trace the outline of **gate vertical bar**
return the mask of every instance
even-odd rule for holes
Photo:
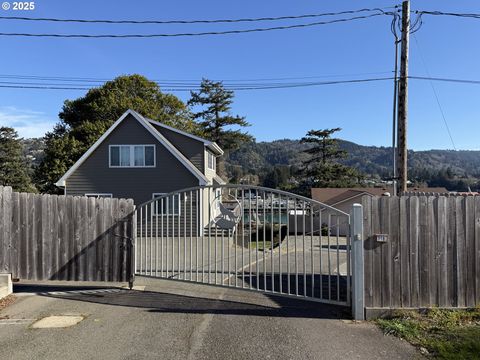
[[[150,242],[149,240],[150,246],[150,276],[153,276],[153,252],[154,247],[153,246],[153,207],[154,203],[152,202],[150,205]]]
[[[187,194],[183,192],[183,210],[184,216],[183,214],[184,222],[183,227],[184,249],[184,255],[183,274],[183,278],[185,281],[187,274],[187,222],[187,211],[188,207],[187,200]],[[179,203],[179,218],[182,211],[181,209],[182,209],[181,205]]]
[[[251,199],[251,189],[249,189],[249,218],[248,216],[249,222],[249,230],[248,247],[249,275],[249,289],[253,288],[252,287],[252,265],[251,252],[252,232],[252,213],[251,208],[252,204]]]
[[[314,252],[314,207],[311,203],[310,206],[310,242],[311,250],[310,248],[311,254],[311,296],[314,297],[315,281],[315,268],[314,263],[315,265]]]
[[[266,253],[266,199],[265,190],[263,193],[263,246],[263,273],[264,271],[263,280],[264,280],[263,289],[265,291],[267,291],[267,274]]]
[[[282,283],[283,279],[282,270],[281,253],[282,237],[282,229],[281,212],[281,208],[282,198],[280,194],[279,197],[279,202],[278,200],[279,208],[279,212],[278,216],[279,224],[279,239],[278,254],[279,260],[278,258],[279,270],[279,292],[281,293],[283,292]]]
[[[306,217],[305,219],[306,211],[305,202],[303,199],[302,206],[302,216],[303,222],[302,227],[303,225],[302,234],[302,243],[303,249],[302,247],[303,257],[303,296],[306,297],[307,295],[307,277],[306,272],[307,274],[306,255],[306,248],[305,244],[306,238],[305,239],[306,225]]]
[[[320,287],[319,298],[322,299],[323,297],[323,280],[322,269],[323,245],[323,240],[322,225],[323,227],[322,220],[322,210],[320,204],[319,207],[319,289]]]
[[[256,241],[256,287],[258,291],[259,289],[259,282],[260,284],[259,278],[260,280],[259,273],[259,263],[258,265],[259,260],[258,256],[259,240],[259,232],[258,234],[259,226],[258,228],[259,219],[258,196],[258,190],[256,190],[255,195],[256,213],[255,211],[256,217],[255,221],[256,229],[256,237],[255,235]]]
[[[155,276],[159,277],[158,276],[158,256],[159,258],[158,247],[158,214],[159,216],[158,209],[158,201],[157,199],[154,203],[155,211],[155,225],[156,223],[155,230],[155,249],[156,253],[155,258],[155,265],[156,263],[155,270]]]
[[[363,208],[361,204],[354,204],[351,210],[351,212],[352,260],[353,293],[352,298],[352,311],[354,320],[365,320],[364,301],[364,259],[363,236]]]
[[[337,255],[336,253],[337,269],[337,301],[340,301],[340,260],[339,241],[339,217],[337,214],[336,219],[336,249]]]
[[[142,233],[143,227],[142,223],[143,207],[141,207],[140,210],[140,214],[139,225],[140,223],[139,230],[139,239],[140,239],[139,243],[139,247],[140,251],[139,252],[140,274],[143,274],[143,258],[142,253],[143,249],[142,238]]]
[[[160,203],[160,210],[161,232],[161,275],[163,278],[165,269],[164,264],[164,257],[165,253],[164,248],[164,229],[163,204],[163,198],[161,198]]]
[[[166,245],[166,276],[168,279],[169,275],[169,244],[170,236],[169,232],[170,228],[169,223],[169,201],[168,197],[164,200],[166,200]],[[162,211],[162,216],[163,214],[163,209]]]
[[[271,265],[271,280],[272,292],[275,292],[274,279],[275,281],[274,272],[274,254],[273,250],[274,246],[274,234],[273,236],[274,230],[274,193],[270,192],[271,201],[270,202],[271,211],[270,218],[270,225],[271,223],[270,230],[271,238],[270,247],[270,251],[271,259],[270,257]]]
[[[286,243],[286,254],[287,260],[286,258],[287,274],[287,292],[290,296],[291,292],[290,275],[290,271],[289,246],[290,230],[290,226],[289,205],[289,198],[287,195],[286,200],[286,220],[287,224]]]
[[[133,208],[132,221],[133,221],[131,229],[130,249],[131,253],[130,255],[131,261],[130,273],[129,282],[129,288],[132,289],[134,285],[135,277],[137,270],[137,241],[138,237],[137,230],[137,210],[134,204]]]
[[[193,264],[193,238],[192,240],[193,233],[192,235],[193,227],[193,205],[192,192],[191,190],[189,194],[190,204],[190,253],[190,281],[193,281],[193,272],[192,268]],[[195,266],[198,266],[197,262]]]

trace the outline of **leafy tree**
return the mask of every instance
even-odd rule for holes
[[[51,132],[47,133],[45,140],[45,156],[35,172],[35,181],[39,190],[43,192],[56,193],[61,191],[53,185],[68,169],[126,110],[132,109],[149,118],[186,131],[198,133],[198,126],[192,118],[186,105],[179,99],[173,95],[163,93],[157,84],[139,75],[119,76],[100,87],[89,90],[86,95],[74,100],[66,100],[59,115],[60,121]]]
[[[334,129],[315,130],[311,130],[301,140],[302,143],[309,144],[312,146],[303,151],[310,156],[307,160],[303,161],[303,166],[300,172],[302,177],[299,190],[302,194],[308,194],[311,187],[348,187],[357,185],[360,181],[362,176],[356,169],[337,162],[347,156],[347,152],[339,148],[338,140],[330,137],[335,133],[341,130],[340,128],[332,128]]]
[[[234,92],[224,88],[222,82],[217,82],[206,79],[202,79],[199,92],[191,92],[191,98],[187,104],[191,106],[199,106],[203,108],[201,111],[197,112],[193,115],[196,120],[200,120],[199,124],[203,130],[203,135],[210,140],[215,142],[226,152],[237,149],[241,146],[242,143],[249,142],[253,140],[252,136],[238,129],[232,129],[232,126],[242,127],[246,127],[250,125],[244,118],[237,115],[234,116],[230,114],[234,96]],[[222,159],[220,159],[218,167],[221,173],[225,171]]]
[[[0,127],[0,185],[7,186],[11,186],[16,191],[21,191],[30,192],[35,191],[27,171],[27,167],[25,159],[23,155],[23,147],[17,133],[13,128],[5,127]]]

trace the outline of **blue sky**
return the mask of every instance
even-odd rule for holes
[[[143,39],[68,39],[0,37],[0,74],[109,78],[124,74],[140,73],[152,79],[237,79],[326,76],[325,80],[336,79],[327,76],[363,74],[359,77],[383,77],[393,70],[393,40],[388,16],[346,23],[282,31],[210,37]],[[342,127],[339,137],[365,145],[387,146],[391,143],[392,82],[382,82],[289,89],[246,91],[236,93],[233,113],[245,116],[252,125],[249,130],[259,141],[283,138],[299,138],[311,129]],[[400,1],[309,1],[263,0],[222,1],[218,0],[134,1],[114,0],[92,1],[36,0],[36,10],[19,12],[0,10],[2,16],[128,19],[205,19],[294,15],[396,5]],[[480,20],[425,16],[423,26],[416,36],[431,76],[480,80],[479,56]],[[10,89],[0,88],[0,124],[15,127],[23,137],[40,136],[53,127],[64,100],[82,96],[84,91]],[[480,110],[479,106],[480,86],[435,82],[435,86],[457,149],[480,149],[478,137]],[[453,148],[430,85],[426,81],[411,80],[410,85],[409,147],[415,149],[449,149]],[[253,25],[129,25],[34,23],[0,20],[0,32],[115,33],[158,33],[246,28]],[[480,13],[480,1],[412,0],[412,9]],[[412,37],[410,75],[425,76],[426,72],[417,44]],[[185,101],[189,93],[175,93]]]

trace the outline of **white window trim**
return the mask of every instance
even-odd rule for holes
[[[153,215],[158,216],[167,216],[180,216],[181,212],[181,201],[180,194],[176,194],[172,196],[174,197],[178,197],[178,209],[176,208],[174,208],[174,213],[169,212],[165,212],[161,214],[157,214],[155,210],[153,212]],[[152,199],[154,199],[168,194],[169,193],[152,193]],[[160,206],[161,204],[161,200],[159,203],[157,200],[157,204]],[[165,202],[167,198],[164,198],[163,201]],[[155,209],[155,205],[154,208]]]
[[[209,151],[207,151],[207,167],[209,170],[216,171],[216,156],[212,153]],[[213,167],[210,167],[209,161],[210,155],[212,158],[212,163]]]
[[[113,198],[113,194],[111,193],[86,193],[85,196],[88,197],[96,197],[97,199],[101,197],[106,198]]]
[[[109,168],[155,168],[156,166],[156,145],[154,144],[111,144],[110,146],[109,144],[108,156]],[[134,154],[134,147],[137,146],[153,146],[154,154],[153,160],[154,164],[152,165],[135,166],[134,163],[135,159]],[[120,166],[111,165],[111,147],[119,147],[122,146],[129,146],[130,154],[130,165],[128,166]]]

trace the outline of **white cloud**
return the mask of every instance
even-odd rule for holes
[[[0,109],[0,126],[5,126],[14,128],[18,132],[19,136],[24,138],[41,137],[48,131],[52,130],[54,125],[58,121],[54,116],[49,116],[43,112],[26,109],[21,109],[11,106],[2,106]]]

